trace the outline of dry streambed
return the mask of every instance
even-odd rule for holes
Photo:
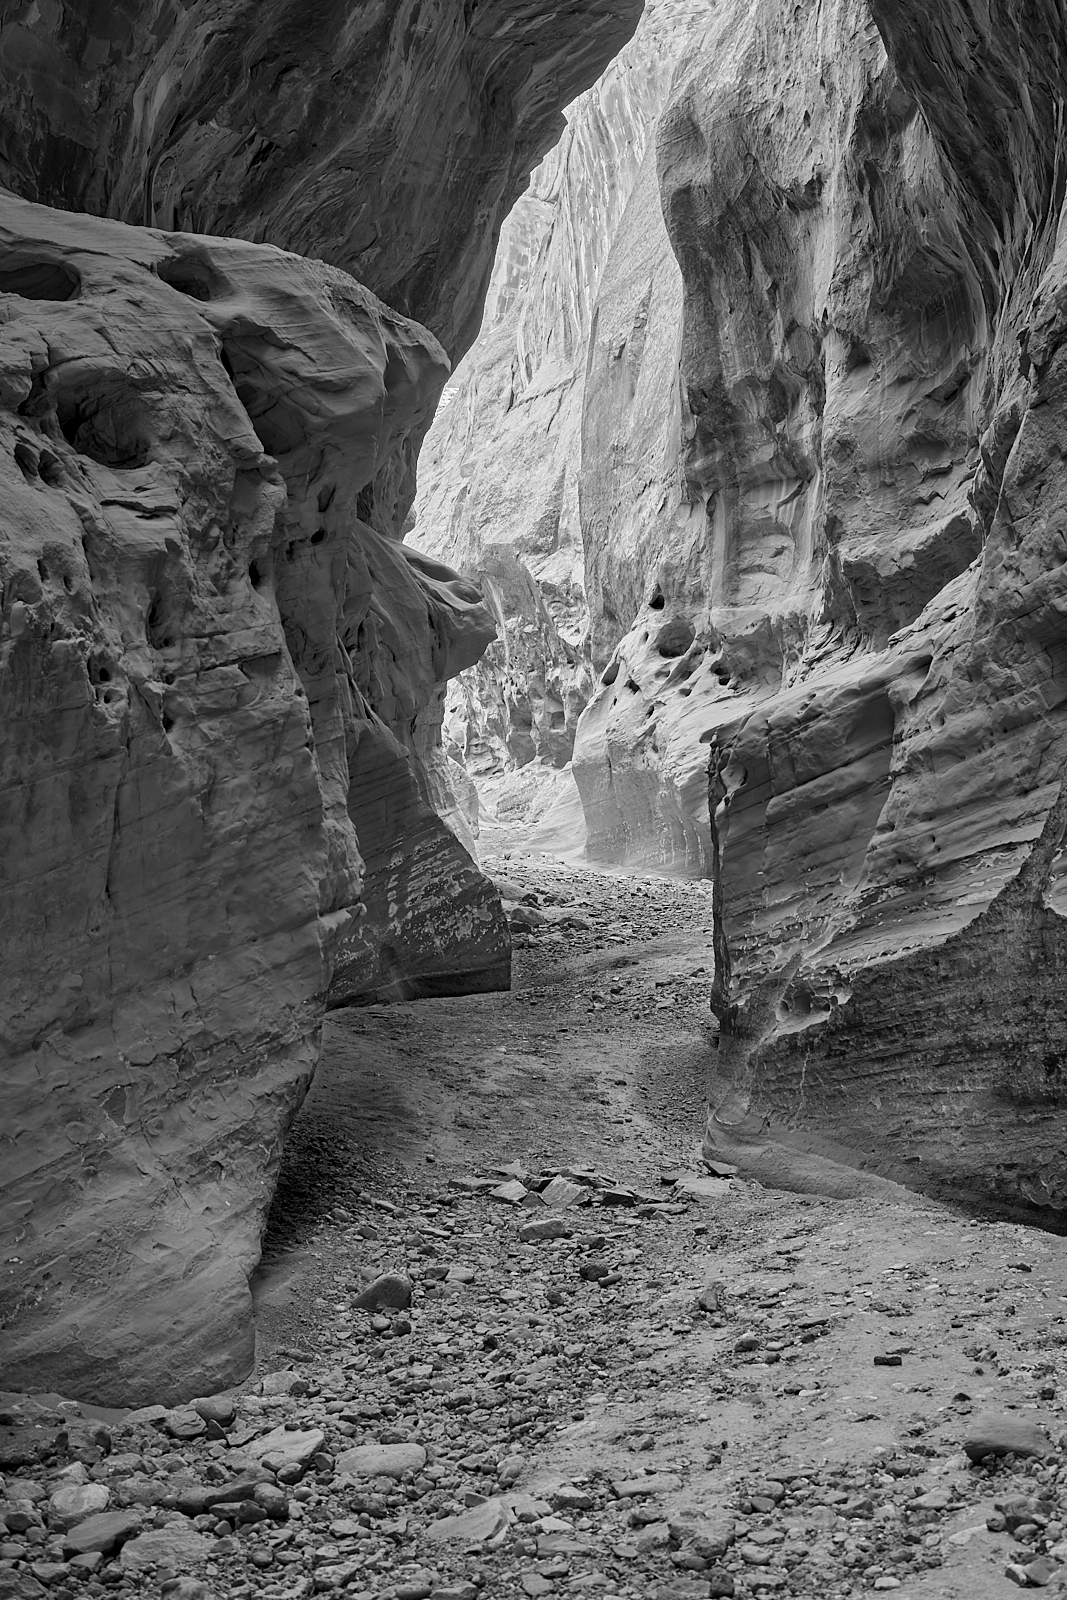
[[[0,1434],[0,1598],[138,1593],[192,1599],[341,1593],[355,1600],[591,1595],[597,1600],[784,1594],[810,1600],[892,1591],[915,1600],[980,1600],[1025,1586],[1067,1592],[1067,1476],[1062,1399],[1067,1381],[1067,1281],[1061,1240],[1006,1223],[970,1222],[928,1202],[838,1201],[778,1194],[738,1177],[679,1177],[699,1126],[694,1063],[702,1040],[699,998],[685,980],[700,954],[704,905],[683,886],[610,884],[601,903],[588,874],[571,882],[592,904],[572,946],[548,920],[520,952],[514,993],[347,1013],[334,1020],[326,1064],[295,1132],[260,1291],[261,1363],[243,1391],[179,1409],[100,1415],[54,1396],[6,1398]],[[610,930],[641,910],[645,937]],[[548,890],[568,905],[562,872]]]

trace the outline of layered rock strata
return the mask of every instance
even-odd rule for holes
[[[962,0],[837,0],[816,8],[732,0],[717,8],[686,58],[605,252],[583,337],[580,422],[532,431],[540,452],[522,478],[531,508],[550,505],[539,487],[572,478],[584,563],[587,659],[600,680],[574,731],[573,762],[593,859],[716,876],[720,911],[720,1013],[736,1025],[746,1105],[870,1153],[882,1136],[834,1052],[840,1047],[887,1113],[894,1161],[1025,1203],[1060,1204],[1055,1168],[1063,1153],[1059,1014],[1051,999],[1063,889],[1055,851],[1041,896],[1020,911],[1011,888],[1050,813],[1067,757],[1063,501],[1060,353],[1064,341],[1063,140],[1057,97],[1067,59],[1067,24],[1051,0],[977,8]],[[461,441],[475,437],[480,413],[473,388],[451,427],[468,477],[454,499],[456,557],[468,517],[495,531],[522,518],[499,493],[476,496],[493,475]],[[524,272],[534,322],[542,281],[516,249],[502,276],[513,308]],[[938,991],[961,1037],[985,1039],[966,1070],[935,1020]],[[492,362],[485,367],[520,414],[523,365]],[[1002,939],[1036,951],[1025,973],[997,962]],[[551,591],[531,564],[540,589],[514,613],[530,625]],[[524,672],[540,696],[546,675],[515,652],[518,706]],[[471,705],[457,707],[457,744],[479,727]],[[892,1024],[881,983],[914,1018]]]
[[[209,1388],[245,1369],[252,1357],[248,1286],[284,1129],[314,1069],[332,947],[359,907],[363,864],[348,801],[355,730],[395,658],[353,642],[376,608],[369,571],[383,540],[358,522],[358,493],[432,406],[448,368],[439,344],[340,272],[263,246],[155,232],[49,210],[7,197],[0,205],[3,520],[0,540],[4,641],[2,646],[4,947],[4,1372],[8,1384],[74,1389],[112,1400]],[[454,633],[467,636],[461,661],[483,646],[492,624],[468,595],[454,600]],[[393,601],[427,609],[420,573],[400,556]]]
[[[1067,583],[1058,456],[1065,266],[1055,85],[1067,59],[1063,18],[996,7],[978,24],[968,7],[841,3],[819,9],[725,7],[709,47],[657,129],[661,200],[682,286],[679,489],[672,521],[690,532],[672,549],[662,520],[649,537],[645,601],[579,731],[574,764],[586,798],[596,782],[615,804],[605,853],[711,860],[735,985],[718,1008],[746,1043],[745,1097],[789,1126],[819,1128],[857,1150],[911,1164],[912,1174],[1017,1201],[1061,1206],[1065,1126],[1060,1067],[1067,1027],[1055,1001],[1062,924],[1055,849],[1044,851],[1040,890],[1011,887],[1052,809],[1067,756],[1063,646]],[[701,745],[711,753],[712,826],[703,807]]]

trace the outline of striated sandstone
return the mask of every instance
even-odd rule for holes
[[[1067,24],[1052,0],[974,8],[963,0],[836,0],[817,8],[727,0],[691,46],[598,270],[594,312],[583,325],[580,439],[542,429],[530,505],[549,505],[539,486],[575,474],[587,613],[583,647],[600,680],[574,731],[573,760],[591,858],[715,877],[723,1117],[770,1115],[783,1134],[811,1134],[927,1185],[978,1188],[1009,1202],[1062,1205],[1064,1025],[1056,1002],[1063,893],[1058,841],[1028,855],[1053,813],[1067,758],[1061,368],[1067,302],[1058,92],[1067,62]],[[477,412],[451,423],[468,478],[454,496],[454,550],[487,469],[461,442],[475,435]],[[478,680],[455,719],[457,746],[478,747]],[[518,651],[510,704],[522,705],[524,672],[540,695],[545,674]],[[536,308],[539,281],[518,253],[506,278],[513,308],[524,270]],[[509,706],[496,713],[497,753],[527,758],[504,736]],[[520,621],[553,603],[534,567],[535,588]],[[498,504],[488,495],[480,521],[494,531]]]
[[[587,360],[603,312],[604,280],[611,275],[617,237],[630,208],[652,132],[684,48],[707,26],[711,4],[650,0],[636,35],[591,89],[568,108],[566,134],[533,175],[529,189],[504,224],[479,338],[448,387],[420,457],[414,536],[419,545],[479,579],[500,635],[475,669],[451,683],[445,732],[458,757],[478,774],[539,760],[558,768],[570,761],[577,721],[596,683],[589,652],[583,532],[588,524],[582,459],[602,441],[583,441],[583,408],[604,378]],[[619,463],[605,453],[601,471],[615,474]],[[665,394],[673,392],[674,375],[665,371]],[[641,286],[646,298],[655,291],[650,280]]]
[[[359,492],[432,407],[448,367],[436,341],[337,270],[260,246],[135,229],[5,199],[0,206],[0,250],[6,276],[0,341],[4,506],[0,543],[4,630],[0,674],[3,705],[4,1051],[9,1114],[3,1131],[6,1381],[131,1401],[202,1393],[247,1371],[252,1351],[248,1285],[286,1127],[313,1071],[333,948],[360,904],[362,864],[350,793],[350,752],[373,713],[401,700],[410,726],[455,649],[464,660],[492,631],[469,587],[432,579],[437,642],[397,660],[371,620],[385,608],[427,611],[428,582],[415,557],[392,556],[386,598],[371,579],[385,542],[359,520]],[[450,834],[444,860],[467,857]]]
[[[36,8],[6,22],[0,72],[0,182],[25,198],[150,226],[241,237],[322,258],[351,272],[394,308],[428,326],[455,360],[477,333],[500,226],[540,157],[562,130],[560,108],[585,88],[631,36],[641,14],[640,0],[586,0],[578,7],[547,0],[493,0],[477,6],[457,0],[327,0],[310,8],[296,0],[203,0],[183,7],[153,0],[129,13],[74,0],[60,8]]]
[[[507,982],[509,940],[498,897],[469,857],[471,800],[439,749],[445,677],[476,659],[495,629],[472,586],[397,542],[411,500],[415,457],[448,367],[437,340],[336,269],[346,267],[462,351],[478,320],[499,222],[557,127],[560,105],[589,81],[637,23],[637,1],[557,12],[542,4],[413,7],[149,6],[133,18],[76,4],[8,19],[0,68],[0,179],[24,199],[0,201],[0,429],[7,440],[0,547],[5,981],[0,1022],[10,1109],[3,1153],[5,1380],[108,1400],[181,1399],[245,1375],[253,1355],[247,1286],[285,1130],[312,1073],[332,959],[347,933],[345,995],[383,987],[400,994],[429,981]],[[331,264],[202,234],[226,232],[310,252]]]
[[[1019,19],[1002,6],[980,28],[950,4],[931,31],[928,7],[882,4],[875,13],[844,0],[819,12],[725,7],[718,44],[697,63],[657,130],[661,199],[683,286],[681,359],[683,495],[696,517],[702,573],[669,555],[650,575],[656,584],[606,675],[604,701],[622,679],[645,705],[590,709],[589,725],[646,712],[648,786],[688,811],[712,859],[720,916],[716,1004],[722,1023],[723,1117],[770,1115],[784,1131],[813,1128],[929,1187],[977,1189],[1006,1201],[1062,1206],[1064,1021],[1056,1000],[1063,954],[1055,868],[1063,821],[1054,805],[1067,757],[1062,654],[1065,556],[1057,532],[1063,489],[1055,452],[1064,276],[1053,153],[1060,146],[1052,83],[1067,58],[1063,20]],[[624,849],[680,855],[654,807],[624,803]],[[698,739],[710,747],[712,828],[705,836],[694,794]],[[992,106],[1026,106],[1008,129]],[[680,660],[650,672],[653,650]]]

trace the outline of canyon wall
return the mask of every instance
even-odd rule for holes
[[[206,4],[181,9],[5,8],[0,56],[0,176],[19,196],[0,195],[0,759],[3,976],[0,1040],[10,1109],[0,1145],[3,1382],[117,1403],[182,1399],[242,1378],[253,1359],[249,1283],[284,1135],[312,1074],[332,969],[347,1000],[507,982],[510,946],[497,895],[469,857],[438,739],[445,681],[477,660],[495,630],[479,589],[399,541],[413,490],[413,463],[454,355],[476,325],[500,219],[556,130],[560,106],[588,83],[635,27],[637,6],[433,8]]]
[[[452,702],[457,747],[511,761],[571,754],[593,860],[714,876],[720,915],[715,1003],[724,1031],[714,1091],[750,1131],[769,1116],[784,1136],[809,1130],[909,1181],[977,1190],[1007,1203],[1063,1205],[1065,1021],[1055,1001],[1064,897],[1059,842],[1045,835],[1067,764],[1067,552],[1059,448],[1065,284],[1064,141],[1057,96],[1067,58],[1067,23],[1053,1],[833,0],[816,8],[725,0],[702,19],[604,247],[575,366],[583,377],[560,391],[522,407],[524,317],[538,318],[543,279],[519,249],[506,272],[505,313],[442,422],[463,478],[438,496],[456,564],[487,568],[498,546],[534,581],[502,614],[515,681],[501,705],[477,672]],[[545,648],[543,617],[562,613],[552,563],[567,554],[569,654]],[[484,426],[521,471],[509,499],[477,441]],[[558,682],[598,682],[576,725],[543,667],[558,662]],[[566,214],[573,175],[563,168],[551,215]]]
[[[497,623],[498,637],[474,670],[451,683],[445,729],[455,752],[476,774],[538,760],[560,768],[570,760],[579,716],[595,688],[585,588],[584,505],[579,507],[583,417],[591,382],[589,359],[621,229],[633,236],[633,193],[650,169],[646,159],[654,124],[665,103],[678,61],[707,27],[715,0],[649,0],[637,33],[593,88],[568,108],[566,134],[540,167],[503,228],[479,338],[455,375],[422,450],[412,538],[417,544],[479,579]],[[677,381],[668,369],[663,392],[671,396]]]
[[[577,734],[574,762],[583,796],[607,820],[589,836],[612,859],[710,860],[722,916],[716,1006],[723,1023],[723,1115],[819,1132],[912,1181],[980,1191],[1009,1203],[1064,1205],[1063,1011],[1053,1000],[1062,962],[1056,837],[1035,868],[1029,854],[1053,808],[1067,762],[1066,575],[1057,445],[1064,294],[1062,143],[1055,88],[1067,59],[1064,20],[1050,8],[838,4],[725,8],[656,131],[660,195],[682,289],[676,491],[644,533],[645,566],[634,561],[627,514],[584,531],[602,571],[633,561],[648,587]],[[618,438],[621,410],[601,385],[607,425]],[[602,448],[582,469],[609,476]],[[711,756],[710,820],[704,793],[704,753]]]

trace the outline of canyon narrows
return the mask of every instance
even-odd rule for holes
[[[5,1381],[103,1401],[176,1401],[238,1381],[254,1359],[249,1286],[286,1131],[315,1070],[326,1007],[498,990],[510,981],[510,920],[476,856],[471,778],[563,796],[591,863],[710,879],[718,1022],[707,1152],[766,1171],[767,1149],[864,1165],[921,1188],[1058,1214],[1067,1206],[1067,1042],[1062,847],[1067,811],[1067,534],[1063,514],[1067,22],[1055,0],[828,0],[816,7],[761,0],[607,0],[375,1],[205,0],[124,10],[73,3],[12,9],[0,33],[0,811],[4,976],[0,1031],[10,1112],[1,1137]]]
[[[907,1184],[1058,1213],[1067,1205],[1067,1092],[1061,795],[1067,757],[1066,567],[1059,448],[1065,303],[1060,95],[1067,62],[1065,19],[1056,4],[834,0],[818,7],[761,4],[649,8],[640,36],[577,108],[556,165],[545,164],[509,227],[486,327],[426,440],[414,536],[481,580],[501,637],[451,689],[445,736],[515,811],[522,798],[578,786],[589,860],[715,878],[721,1046],[712,1070],[708,1152],[763,1164],[771,1137],[805,1154],[869,1165]],[[603,219],[597,249],[575,252],[573,216],[586,211]],[[615,148],[607,107],[621,100],[631,142]]]
[[[114,1402],[177,1400],[243,1378],[254,1355],[249,1288],[285,1131],[313,1072],[332,967],[345,998],[506,983],[511,945],[497,894],[440,816],[452,798],[436,735],[444,678],[476,659],[494,630],[476,589],[400,543],[419,445],[449,367],[474,332],[500,222],[557,129],[560,107],[594,78],[636,26],[640,4],[375,6],[208,3],[178,9],[71,6],[4,17],[0,154],[0,351],[4,508],[0,516],[4,1073],[8,1110],[2,1137],[4,1382]]]

